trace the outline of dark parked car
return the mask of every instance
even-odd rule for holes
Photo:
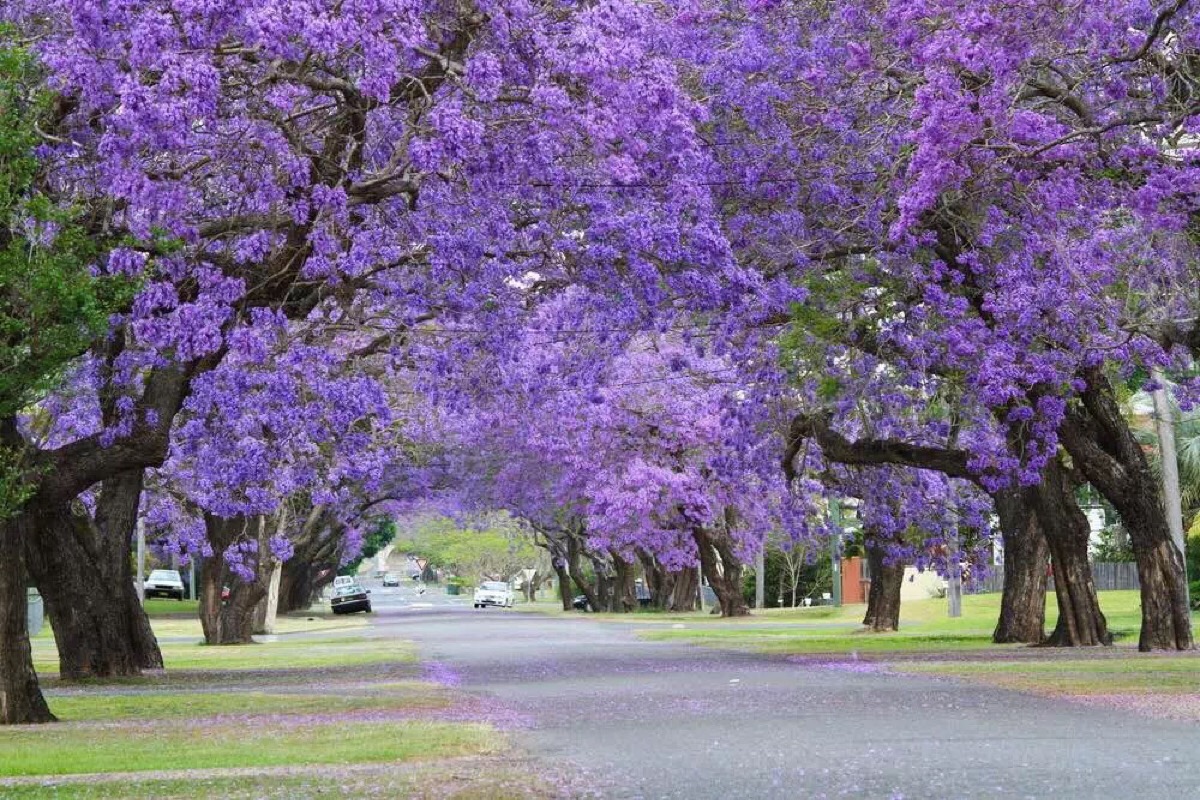
[[[579,595],[574,597],[573,602],[573,606],[576,610],[587,611],[591,610],[586,595]]]
[[[371,613],[372,609],[369,597],[369,591],[364,589],[358,583],[350,583],[337,588],[331,601],[331,608],[334,614],[343,614],[361,611]]]

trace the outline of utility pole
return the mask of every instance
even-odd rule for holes
[[[763,609],[765,605],[765,556],[766,542],[764,541],[756,556],[755,569],[755,609]]]
[[[830,498],[830,511],[832,520],[838,531],[831,540],[832,592],[833,606],[842,607],[841,552],[842,527],[843,521],[842,508],[840,498]]]
[[[136,577],[139,602],[144,606],[145,599],[144,586],[145,564],[145,532],[143,520],[139,518],[136,524],[137,542],[137,570]]]
[[[961,559],[959,543],[959,531],[957,515],[957,505],[952,495],[950,501],[951,522],[953,529],[948,550],[948,567],[949,573],[947,583],[948,617],[957,618],[962,616],[962,586]]]
[[[1152,371],[1152,379],[1156,387],[1152,393],[1159,444],[1164,498],[1171,537],[1183,563],[1185,593],[1189,590],[1186,563],[1186,548],[1182,523],[1182,507],[1173,414],[1166,388],[1166,379],[1161,369],[1156,367]],[[1190,592],[1187,598],[1188,608],[1190,608]]]

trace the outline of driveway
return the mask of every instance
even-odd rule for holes
[[[688,798],[1050,798],[1200,797],[1200,726],[1150,719],[939,678],[891,674],[865,662],[793,663],[785,659],[640,640],[629,624],[595,622],[584,616],[563,618],[505,611],[439,606],[417,610],[385,610],[375,615],[373,634],[415,640],[434,674],[507,709],[525,724],[513,734],[519,746],[549,765],[566,766],[603,797]]]

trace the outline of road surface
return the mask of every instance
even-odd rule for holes
[[[948,679],[888,674],[858,661],[814,667],[777,658],[642,641],[628,624],[595,622],[584,616],[562,618],[494,609],[478,610],[432,593],[425,606],[378,604],[372,633],[415,640],[440,673],[460,680],[462,689],[500,703],[528,723],[513,734],[518,746],[550,765],[572,765],[602,797],[687,798],[1001,798],[1200,797],[1200,726],[1138,717],[1000,690],[983,689]]]

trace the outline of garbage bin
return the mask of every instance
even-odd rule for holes
[[[446,587],[446,595],[460,595],[460,586],[456,584],[448,584]]]
[[[29,636],[35,636],[41,631],[44,621],[44,611],[43,600],[36,589],[31,588],[27,590],[27,623]]]

